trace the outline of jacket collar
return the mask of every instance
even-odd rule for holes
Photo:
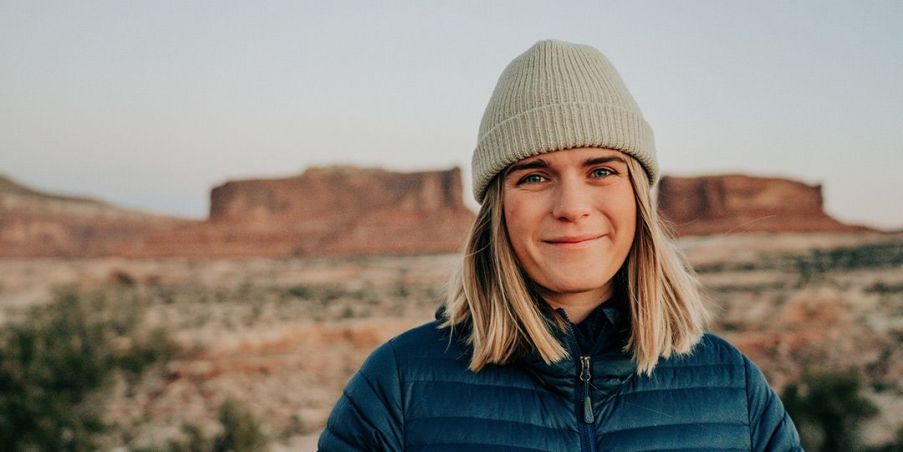
[[[594,388],[594,398],[597,402],[611,394],[635,373],[636,367],[631,358],[631,354],[623,351],[630,334],[630,312],[625,298],[617,296],[603,303],[605,323],[594,341],[591,350],[580,350],[576,336],[576,325],[569,320],[564,310],[560,308],[554,310],[556,314],[567,321],[566,330],[560,330],[552,319],[553,310],[544,303],[543,313],[552,332],[570,355],[555,363],[546,364],[534,349],[521,360],[526,370],[540,383],[566,396],[573,395],[581,371],[579,356],[589,356],[591,365],[591,383]]]
[[[531,350],[510,364],[522,368],[542,386],[567,398],[573,397],[580,372],[579,356],[590,356],[591,370],[591,383],[599,396],[595,400],[600,400],[615,392],[621,385],[635,374],[636,367],[631,358],[631,353],[623,351],[630,334],[630,310],[625,298],[617,297],[605,302],[603,309],[605,324],[593,344],[592,350],[584,351],[579,349],[575,332],[576,326],[568,320],[567,329],[560,330],[553,319],[556,314],[567,320],[566,312],[560,308],[554,310],[544,302],[541,311],[550,331],[570,355],[554,363],[546,363],[535,350]],[[437,309],[435,316],[438,321],[444,319],[444,305]],[[467,330],[469,323],[461,330]]]

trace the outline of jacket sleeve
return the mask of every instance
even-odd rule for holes
[[[394,349],[390,340],[376,349],[365,361],[359,371],[352,376],[335,406],[319,439],[318,450],[322,452],[343,451],[401,451],[403,447],[403,418],[401,402],[401,384]]]
[[[743,358],[745,367],[751,441],[751,451],[803,451],[798,434],[794,424],[777,395],[772,390],[761,372],[753,362],[744,356]]]

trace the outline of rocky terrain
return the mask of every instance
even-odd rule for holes
[[[823,209],[822,186],[812,186],[789,179],[728,174],[721,175],[694,177],[682,177],[664,176],[660,182],[658,198],[662,214],[672,222],[680,235],[702,235],[751,232],[853,232],[870,230],[866,227],[844,224],[828,216]]]
[[[475,216],[464,204],[460,169],[406,173],[353,167],[310,168],[301,175],[284,178],[231,181],[212,189],[209,218],[202,220],[189,220],[125,210],[94,200],[53,195],[36,191],[0,177],[0,257],[50,257],[63,258],[112,257],[158,258],[169,257],[218,258],[393,255],[456,252]],[[689,178],[663,177],[659,191],[662,212],[681,236],[757,232],[864,232],[869,228],[844,224],[824,214],[821,188],[786,179],[728,175]]]
[[[456,250],[473,221],[474,215],[463,203],[460,170],[397,173],[382,170],[347,167],[310,168],[298,177],[233,181],[214,188],[211,193],[210,219],[194,227],[150,235],[121,252],[127,256],[258,257],[282,257],[316,255],[375,255],[446,252]]]
[[[0,174],[0,257],[89,257],[115,254],[118,244],[138,240],[151,233],[183,227],[194,222],[171,217],[124,209],[91,199],[43,193],[21,185]]]
[[[161,444],[166,438],[180,435],[180,425],[187,423],[214,430],[216,406],[229,396],[245,403],[260,420],[277,450],[314,450],[316,437],[347,379],[376,345],[406,329],[430,320],[443,295],[444,284],[458,259],[454,254],[386,257],[304,257],[280,259],[0,259],[0,323],[16,322],[27,308],[48,301],[54,287],[67,285],[86,292],[98,292],[143,313],[144,323],[165,327],[182,351],[163,368],[133,384],[119,383],[104,396],[107,416],[117,426],[107,439],[109,446]],[[680,241],[702,278],[717,318],[711,328],[736,344],[759,364],[778,390],[808,369],[853,369],[865,378],[867,395],[882,411],[866,425],[864,435],[872,443],[887,441],[901,424],[903,397],[903,234],[848,234],[826,233],[788,234],[759,233],[685,238]]]
[[[112,256],[137,257],[286,257],[312,255],[373,255],[448,252],[457,250],[475,216],[463,203],[460,170],[402,173],[350,167],[310,168],[301,175],[287,178],[232,181],[214,188],[211,193],[210,217],[202,222],[129,211],[92,200],[46,194],[30,189],[5,178],[0,181],[0,257],[89,257]]]

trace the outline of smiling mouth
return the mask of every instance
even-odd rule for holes
[[[600,238],[606,234],[602,234],[600,235],[574,236],[558,237],[546,240],[543,240],[543,242],[553,245],[568,246],[579,245],[588,243]]]

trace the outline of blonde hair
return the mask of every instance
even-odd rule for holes
[[[513,252],[503,214],[503,170],[490,183],[481,207],[466,242],[462,264],[450,280],[443,321],[438,328],[450,328],[453,336],[456,325],[468,324],[465,341],[474,351],[468,368],[476,373],[488,364],[505,364],[521,353],[534,348],[545,362],[553,363],[570,355],[556,338],[542,311],[546,309],[532,282],[524,273]],[[642,165],[630,156],[626,158],[637,207],[637,225],[631,249],[624,263],[615,276],[617,282],[627,286],[616,288],[628,296],[631,315],[631,332],[624,351],[631,352],[639,374],[651,374],[660,358],[689,353],[702,336],[709,317],[696,275],[675,243],[670,229],[660,218]],[[549,309],[554,327],[566,328],[566,321]]]

